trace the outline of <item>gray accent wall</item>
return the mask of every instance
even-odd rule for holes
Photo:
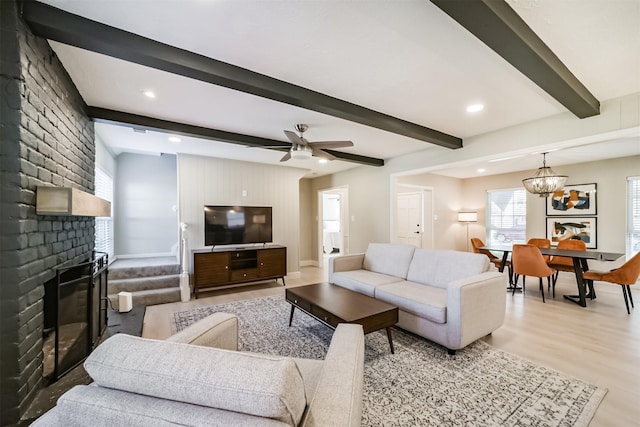
[[[158,156],[127,153],[122,153],[116,157],[116,173],[114,187],[114,248],[116,257],[159,255],[176,255],[178,250],[179,232],[177,205],[177,169],[176,156],[165,154]]]
[[[44,283],[56,276],[55,268],[86,261],[90,258],[94,247],[94,219],[89,217],[36,215],[36,186],[72,187],[92,194],[94,189],[94,125],[84,112],[85,105],[78,91],[46,40],[34,36],[19,16],[17,4],[13,1],[0,1],[0,86],[2,90],[0,103],[0,235],[0,425],[16,425],[43,384],[43,357]]]

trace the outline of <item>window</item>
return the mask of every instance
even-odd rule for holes
[[[526,192],[523,188],[513,189],[487,191],[486,235],[487,245],[497,245],[505,243],[526,243]]]
[[[627,249],[626,247],[627,258],[631,257],[640,251],[640,176],[628,178],[627,192],[628,196],[627,211]]]
[[[95,224],[95,251],[107,253],[110,261],[114,261],[113,227],[113,217],[96,217]],[[112,178],[100,169],[96,167],[95,172],[95,195],[108,201],[113,202],[113,182]]]

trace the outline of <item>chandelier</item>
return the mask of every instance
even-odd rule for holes
[[[567,176],[557,175],[551,168],[546,166],[546,153],[543,153],[543,167],[539,168],[533,177],[522,180],[524,186],[527,191],[533,194],[537,194],[541,197],[547,197],[551,194],[563,188],[568,178]]]

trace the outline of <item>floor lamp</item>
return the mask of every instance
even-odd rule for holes
[[[466,227],[466,244],[467,252],[469,249],[469,233],[468,231],[469,223],[476,222],[477,222],[477,212],[459,212],[458,215],[458,222],[465,223]]]

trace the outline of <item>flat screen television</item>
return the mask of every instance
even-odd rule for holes
[[[272,207],[241,206],[204,206],[205,246],[264,243],[272,242]]]

